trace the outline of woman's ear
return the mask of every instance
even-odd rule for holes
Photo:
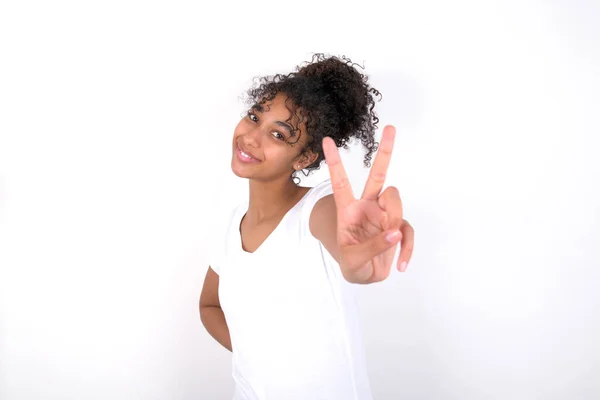
[[[299,166],[303,169],[307,167],[316,161],[318,157],[318,154],[314,153],[310,150],[307,149],[300,155],[298,159],[294,164],[295,168]]]

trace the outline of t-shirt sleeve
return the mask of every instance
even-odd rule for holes
[[[304,200],[302,207],[303,230],[306,234],[310,234],[310,230],[309,226],[310,218],[311,213],[315,205],[319,200],[328,195],[333,194],[333,191],[330,178],[320,183],[313,187]]]
[[[221,234],[222,230],[219,225],[215,221],[211,221],[209,229],[207,233],[205,246],[205,250],[207,254],[208,266],[214,270],[218,274],[220,274],[220,268],[223,256],[222,253],[223,251],[221,243],[225,240],[224,239]]]
[[[218,212],[212,219],[209,224],[210,226],[206,236],[206,250],[208,261],[208,265],[219,275],[224,263],[227,249],[228,233],[232,222],[232,218],[234,215],[237,208],[232,209],[227,212]]]
[[[220,275],[220,271],[221,263],[222,256],[218,250],[217,242],[215,237],[211,237],[208,244],[207,248],[208,256],[208,266],[215,272]]]

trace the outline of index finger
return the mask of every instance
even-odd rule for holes
[[[384,184],[391,158],[391,154],[394,146],[395,130],[394,126],[388,125],[383,130],[381,142],[367,181],[361,199],[367,199],[376,200],[379,196]]]
[[[329,169],[334,197],[338,210],[355,200],[350,183],[349,181],[337,148],[334,141],[329,137],[325,137],[323,140],[322,145],[327,165]]]

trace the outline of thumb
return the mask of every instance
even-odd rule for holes
[[[363,265],[376,256],[397,245],[402,240],[402,234],[397,228],[392,230],[386,231],[362,243],[352,246],[351,252],[353,255],[353,260],[352,264],[359,265]]]

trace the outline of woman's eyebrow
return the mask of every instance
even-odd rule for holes
[[[275,124],[287,130],[291,138],[292,137],[296,136],[295,134],[295,130],[291,125],[286,122],[277,120],[279,121],[275,121]],[[255,103],[251,108],[256,111],[261,113],[265,111],[265,106],[264,108],[262,104],[259,103]]]
[[[276,124],[281,127],[287,130],[290,136],[293,137],[295,136],[295,131],[292,126],[285,122],[281,121],[275,121]]]

